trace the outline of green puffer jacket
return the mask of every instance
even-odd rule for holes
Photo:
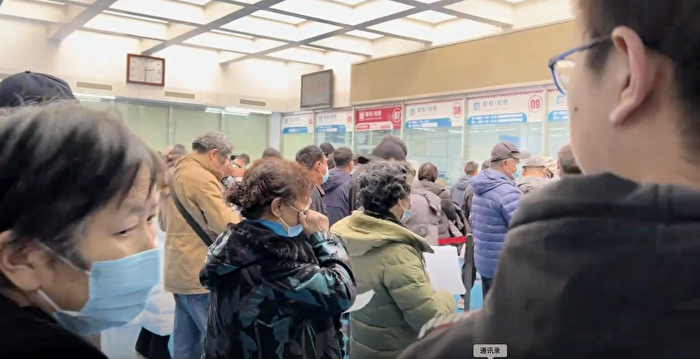
[[[374,289],[375,295],[367,306],[351,314],[349,350],[351,359],[396,359],[402,351],[415,341],[422,326],[435,316],[455,313],[455,304],[453,296],[446,292],[435,292],[429,281],[422,255],[423,252],[434,252],[424,239],[397,223],[372,217],[356,210],[351,215],[336,223],[331,229],[347,241],[347,247],[357,286],[357,293],[363,293]]]

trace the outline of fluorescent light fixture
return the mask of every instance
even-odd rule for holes
[[[285,23],[293,25],[297,25],[305,21],[304,19],[296,17],[272,12],[263,10],[259,10],[251,14],[252,16],[269,20]]]
[[[331,1],[351,6],[356,6],[360,4],[369,1],[367,0],[331,0]]]
[[[223,111],[223,109],[219,108],[213,108],[209,107],[205,109],[205,113],[221,114]]]
[[[251,113],[262,114],[268,114],[268,115],[272,113],[271,111],[247,109],[243,108],[226,107],[225,109],[225,113],[230,114],[235,114],[247,116]]]
[[[373,33],[359,30],[355,30],[347,33],[347,35],[349,35],[366,39],[370,40],[374,40],[379,38],[383,36],[375,33]]]
[[[190,4],[203,6],[206,5],[212,1],[210,0],[175,0],[177,1],[186,3]]]
[[[415,14],[408,16],[408,18],[428,23],[435,24],[449,20],[455,19],[455,16],[445,14],[430,10],[426,11]]]
[[[54,5],[65,6],[66,4],[61,2],[48,0],[33,0],[37,2],[44,3]]]
[[[78,98],[87,100],[91,99],[98,100],[115,100],[116,98],[115,96],[103,95],[94,94],[74,93],[74,96],[78,97]]]
[[[214,29],[210,31],[213,33],[214,33],[231,36],[249,39],[254,39],[254,37],[252,36],[241,34],[231,32],[222,30]]]
[[[103,13],[106,14],[134,19],[158,23],[166,24],[169,22],[163,20],[155,19],[147,17],[128,14],[124,13],[116,12],[109,10],[104,10]]]
[[[325,50],[317,47],[305,45],[300,45],[300,48],[302,48],[315,51],[325,52]]]

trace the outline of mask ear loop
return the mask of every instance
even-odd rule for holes
[[[59,254],[54,250],[42,242],[36,241],[38,246],[68,265],[77,271],[86,274],[89,278],[90,272],[80,268],[74,264],[69,260],[63,256]],[[42,289],[38,289],[36,292],[54,311],[59,312],[64,312],[69,314],[78,312],[68,311],[63,309],[59,307],[57,303],[48,296]]]

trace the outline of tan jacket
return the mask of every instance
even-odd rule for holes
[[[224,174],[190,155],[186,155],[174,165],[173,180],[175,191],[180,201],[194,219],[201,225],[204,230],[218,235],[224,231],[229,223],[237,223],[241,221],[239,216],[226,207],[220,182]],[[164,286],[166,291],[178,294],[202,294],[208,292],[201,285],[199,279],[199,273],[204,263],[208,248],[187,223],[175,206],[171,199],[167,208],[166,238],[164,256]]]

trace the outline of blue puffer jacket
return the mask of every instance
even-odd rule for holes
[[[516,186],[514,181],[496,170],[489,169],[479,173],[472,179],[471,184],[474,189],[474,198],[472,204],[472,225],[474,236],[475,248],[474,259],[477,270],[483,277],[494,278],[499,256],[503,247],[509,224],[518,206],[522,193]]]

